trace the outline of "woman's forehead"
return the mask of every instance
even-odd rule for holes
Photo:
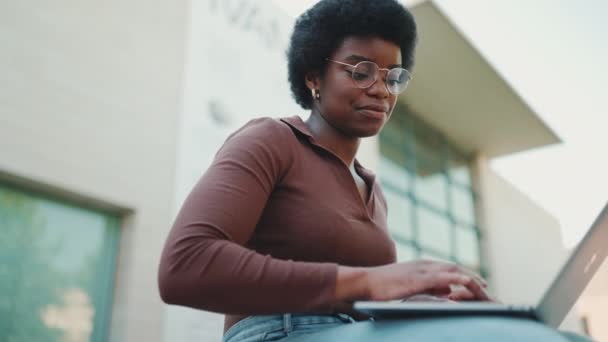
[[[369,60],[375,62],[381,67],[400,65],[402,61],[401,51],[398,45],[392,42],[376,37],[347,37],[330,58],[353,63],[365,60]]]

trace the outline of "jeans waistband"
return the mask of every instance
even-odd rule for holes
[[[227,331],[223,337],[222,341],[227,341],[245,331],[269,329],[272,326],[276,327],[280,321],[282,331],[287,334],[291,333],[294,329],[294,328],[303,323],[343,323],[347,324],[357,322],[354,318],[349,315],[341,313],[337,313],[324,315],[306,314],[296,314],[286,313],[288,314],[257,316],[250,316],[238,322]]]

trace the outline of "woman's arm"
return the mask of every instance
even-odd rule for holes
[[[250,122],[228,139],[218,153],[214,161],[184,202],[167,239],[161,258],[158,278],[161,297],[167,303],[231,314],[261,314],[283,312],[328,312],[332,310],[337,276],[337,265],[330,263],[297,262],[272,258],[244,247],[253,233],[275,184],[280,181],[288,168],[293,154],[289,146],[290,128],[273,119],[258,119]]]
[[[337,302],[350,302],[358,300],[365,300],[369,298],[367,278],[367,270],[363,268],[342,266],[338,266],[337,277],[334,297]]]

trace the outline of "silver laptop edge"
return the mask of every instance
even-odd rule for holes
[[[434,302],[386,302],[360,301],[354,303],[354,309],[372,316],[378,311],[387,316],[411,316],[437,313],[446,314],[497,314],[530,317],[541,321],[553,327],[557,328],[569,312],[605,259],[608,253],[608,203],[607,203],[583,238],[576,247],[540,301],[536,308],[528,306],[516,306],[483,302],[464,302],[459,304]]]
[[[585,289],[588,284],[604,261],[608,253],[608,205],[607,203],[583,238],[575,248],[568,260],[545,293],[537,307],[537,314],[542,321],[550,325],[555,327],[559,326]]]
[[[435,302],[390,302],[368,301],[360,301],[354,303],[354,309],[365,314],[378,317],[379,312],[381,317],[387,318],[394,317],[398,318],[409,317],[419,318],[426,316],[449,315],[487,315],[514,316],[538,319],[535,308],[528,306],[518,306],[484,302],[449,303]]]

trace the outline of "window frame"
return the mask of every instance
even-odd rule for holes
[[[412,239],[408,240],[398,237],[392,236],[396,243],[415,247],[417,258],[425,253],[466,266],[478,272],[485,277],[489,274],[482,255],[483,238],[477,221],[478,213],[477,202],[479,198],[473,187],[473,174],[471,169],[472,157],[463,153],[440,132],[400,106],[393,112],[391,120],[386,125],[379,137],[380,159],[385,158],[394,164],[401,167],[404,176],[409,178],[409,188],[405,191],[392,184],[390,179],[385,179],[381,169],[378,173],[381,186],[397,195],[405,196],[412,204]],[[424,160],[424,156],[418,156],[416,152],[420,150],[429,150],[425,148],[417,148],[416,135],[425,135],[424,131],[431,132],[435,142],[439,141],[439,171],[445,180],[445,199],[447,203],[444,210],[427,201],[417,193],[418,176],[414,173],[418,170],[418,164]],[[421,245],[420,241],[418,212],[420,207],[442,216],[450,222],[450,251],[448,252],[434,250]],[[458,251],[457,230],[465,227],[475,232],[477,243],[478,266],[465,264],[464,260],[460,260]],[[469,192],[473,209],[473,222],[466,222],[456,217],[452,194],[453,190]],[[468,178],[472,182],[468,185],[454,178],[451,174],[452,159],[464,162],[469,173]],[[399,153],[397,161],[386,155],[384,151],[388,151],[393,155]],[[413,134],[415,129],[422,130]],[[406,165],[402,165],[399,161],[404,161]],[[389,210],[396,210],[389,206]]]
[[[48,201],[60,205],[97,214],[103,217],[105,221],[105,232],[103,240],[103,247],[100,257],[103,262],[100,277],[103,281],[95,286],[94,292],[91,296],[92,303],[96,310],[93,320],[93,329],[90,337],[92,342],[105,342],[109,340],[110,329],[114,299],[115,284],[122,224],[125,215],[132,212],[132,210],[110,204],[106,202],[100,201],[55,187],[10,175],[0,172],[0,187],[8,191],[18,193],[28,197],[33,201]]]

